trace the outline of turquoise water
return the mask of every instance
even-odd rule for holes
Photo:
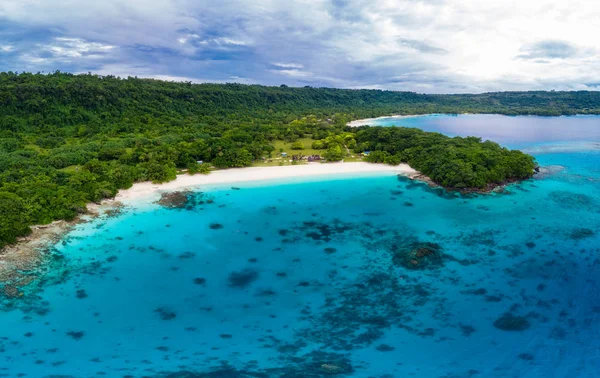
[[[559,118],[476,116],[438,116],[413,118],[410,125],[461,136],[462,130],[449,131],[438,125],[465,120],[467,134],[487,136],[486,119],[509,127],[517,134],[550,122],[566,121],[564,127],[588,129],[586,138],[548,138],[544,132],[534,141],[515,135],[496,138],[503,144],[528,147],[543,165],[562,166],[557,173],[511,187],[508,194],[464,198],[446,194],[393,176],[339,177],[293,184],[246,183],[234,188],[200,188],[187,209],[167,209],[156,204],[139,204],[114,217],[104,217],[78,227],[50,250],[49,272],[21,299],[2,299],[0,346],[0,376],[157,377],[596,377],[600,366],[600,153],[595,148],[592,121],[598,126],[600,118],[587,117]],[[435,251],[411,266],[415,250]],[[474,133],[472,118],[481,126]]]

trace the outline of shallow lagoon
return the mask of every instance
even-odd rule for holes
[[[195,372],[189,377],[461,377],[474,376],[543,377],[595,377],[600,369],[600,277],[600,153],[593,148],[572,148],[582,140],[541,138],[533,142],[522,138],[498,139],[503,144],[531,149],[542,164],[565,166],[558,174],[511,187],[509,194],[463,198],[447,195],[393,176],[341,177],[301,183],[248,183],[235,187],[201,188],[187,209],[167,209],[155,204],[139,203],[115,217],[99,219],[80,226],[52,249],[51,272],[22,299],[2,300],[0,347],[0,376],[103,376],[160,377],[183,371]],[[476,116],[430,116],[411,126],[459,135],[439,127],[440,117],[459,120],[466,117],[500,117],[504,125],[525,118],[540,122],[574,118]],[[442,248],[429,264],[423,259],[422,269],[413,269],[398,252],[421,248],[433,242]],[[585,142],[599,142],[599,138],[586,134]]]

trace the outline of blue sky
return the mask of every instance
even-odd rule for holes
[[[573,90],[578,89],[597,89],[600,71],[598,28],[600,17],[600,4],[590,1],[502,0],[428,0],[328,0],[107,0],[97,1],[69,0],[1,0],[0,5],[0,71],[49,71],[90,72],[107,75],[150,77],[169,80],[201,82],[227,82],[323,86],[350,88],[373,88],[438,93],[539,89]]]

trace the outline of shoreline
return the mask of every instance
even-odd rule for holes
[[[536,117],[549,118],[572,117],[600,116],[600,114],[571,114],[549,115],[527,114],[513,114],[491,113],[464,112],[462,113],[431,113],[407,115],[395,115],[383,116],[372,118],[359,119],[351,121],[345,125],[349,127],[370,126],[372,121],[375,121],[381,119],[399,119],[421,117],[439,115],[452,115],[456,116],[465,115],[495,115],[509,117]]]
[[[362,119],[354,120],[346,124],[346,126],[353,127],[366,126],[372,124],[369,122],[375,121],[381,119],[387,119],[391,118],[398,119],[411,118],[423,116],[426,116],[434,114],[433,112],[432,114],[410,115],[401,115],[381,116],[379,117]]]
[[[91,203],[87,205],[87,212],[79,215],[74,220],[59,220],[43,225],[30,226],[31,234],[18,238],[16,243],[6,246],[0,250],[0,297],[15,298],[22,297],[23,293],[20,288],[25,287],[43,273],[39,269],[47,260],[47,249],[60,241],[62,237],[72,230],[75,226],[92,220],[117,208],[119,204],[111,200],[106,200],[99,204]]]
[[[35,279],[36,274],[31,274],[44,263],[46,249],[57,242],[77,225],[94,219],[99,216],[108,215],[124,205],[140,205],[158,200],[161,193],[208,186],[215,188],[236,183],[286,183],[301,182],[312,178],[324,180],[340,178],[365,177],[384,174],[395,175],[404,175],[412,179],[423,175],[406,164],[395,166],[362,162],[341,162],[339,163],[314,163],[303,165],[235,168],[212,171],[209,175],[197,174],[193,175],[179,174],[175,180],[161,184],[154,184],[150,182],[140,182],[125,190],[120,190],[115,198],[103,200],[100,204],[93,203],[87,204],[87,213],[80,215],[71,221],[59,220],[46,225],[31,226],[32,231],[30,235],[19,238],[17,242],[0,250],[0,296],[16,298],[24,295],[20,288],[26,286]]]
[[[150,199],[157,196],[160,192],[181,190],[204,186],[217,187],[229,184],[269,182],[276,183],[291,183],[303,181],[312,178],[322,178],[329,179],[333,176],[340,178],[345,177],[359,177],[367,175],[382,174],[405,175],[409,177],[420,176],[420,173],[406,164],[395,166],[363,162],[341,162],[337,163],[312,163],[301,165],[262,167],[233,168],[213,171],[207,175],[198,174],[192,175],[183,174],[177,176],[176,180],[161,184],[154,184],[150,182],[135,183],[131,188],[119,191],[114,201],[128,204]]]

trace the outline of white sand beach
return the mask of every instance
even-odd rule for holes
[[[194,175],[183,174],[178,176],[176,180],[162,184],[155,184],[148,182],[136,183],[129,189],[120,191],[114,200],[126,203],[152,197],[160,191],[171,191],[202,186],[273,180],[283,180],[291,182],[301,178],[338,175],[343,176],[378,174],[382,174],[416,176],[420,173],[405,164],[394,166],[361,162],[349,162],[347,163],[329,163],[325,164],[317,163],[302,165],[298,165],[267,167],[259,167],[237,168],[214,171],[207,175],[198,174]]]
[[[379,119],[387,119],[391,118],[398,119],[417,117],[419,116],[417,115],[393,115],[391,116],[384,116],[375,118],[371,118],[356,120],[352,121],[347,124],[347,126],[354,127],[369,125],[373,125],[373,121],[375,121]]]

